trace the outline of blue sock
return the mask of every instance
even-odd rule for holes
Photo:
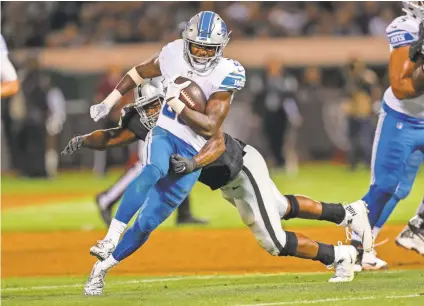
[[[392,196],[392,193],[386,192],[374,185],[370,187],[370,188],[367,194],[363,197],[363,201],[364,201],[368,204],[369,214],[369,219],[371,227],[374,227],[384,207],[389,200]]]
[[[145,201],[150,191],[156,183],[161,177],[161,172],[158,167],[151,164],[147,164],[143,169],[139,176],[131,183],[125,191],[122,200],[114,218],[126,224],[128,224],[131,219],[141,207]]]
[[[383,226],[387,221],[389,217],[400,200],[395,194],[386,204],[377,221],[375,225],[376,227],[380,228],[384,227]]]
[[[121,261],[129,256],[142,246],[147,240],[151,233],[142,232],[137,224],[134,224],[131,228],[126,231],[122,239],[118,244],[115,250],[112,254],[113,258],[117,260],[117,261]]]

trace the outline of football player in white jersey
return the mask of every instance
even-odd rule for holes
[[[106,116],[114,104],[116,104],[125,93],[143,83],[145,79],[163,76],[167,89],[164,103],[156,125],[148,134],[143,155],[143,169],[138,178],[134,180],[124,193],[122,201],[127,209],[126,214],[133,214],[141,207],[136,221],[132,227],[128,229],[112,254],[106,260],[96,263],[84,289],[84,294],[97,295],[102,293],[105,275],[109,269],[133,253],[145,243],[153,230],[159,226],[181,203],[185,199],[200,175],[200,169],[185,176],[173,176],[168,174],[170,156],[175,153],[188,158],[195,156],[206,143],[207,139],[217,135],[228,112],[234,93],[242,89],[245,82],[245,70],[238,62],[223,57],[223,51],[229,40],[229,33],[225,24],[221,17],[213,12],[205,11],[193,16],[184,28],[182,40],[177,40],[166,45],[157,56],[131,69],[124,77],[109,96],[101,103],[90,107],[91,117],[96,121]],[[178,99],[181,90],[189,85],[190,81],[178,85],[174,83],[176,76],[183,76],[196,82],[202,89],[208,101],[204,115],[191,109]]]
[[[373,227],[378,223],[379,218],[388,218],[381,213],[391,198],[396,197],[396,193],[405,175],[416,175],[418,165],[409,164],[416,158],[412,158],[413,153],[420,155],[424,154],[424,92],[415,87],[411,77],[421,66],[416,63],[417,58],[423,58],[422,40],[424,33],[420,31],[424,17],[424,1],[403,1],[403,11],[407,14],[397,18],[387,27],[386,31],[390,46],[390,57],[389,66],[390,86],[384,94],[379,120],[375,134],[373,149],[371,186],[363,199],[368,205],[370,222]],[[358,272],[362,269],[375,270],[387,268],[387,263],[376,257],[376,252],[372,251],[363,253],[362,262],[355,267]],[[358,237],[354,235],[352,242],[353,245],[360,247],[360,243]],[[378,232],[378,228],[374,228],[374,239]],[[416,48],[416,43],[421,44],[421,48]]]
[[[10,96],[15,95],[19,90],[19,82],[17,76],[16,69],[10,61],[8,54],[8,49],[5,41],[2,35],[0,33],[0,41],[1,63],[1,98],[6,98]]]

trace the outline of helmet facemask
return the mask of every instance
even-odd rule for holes
[[[423,21],[424,19],[424,1],[402,1],[403,5],[404,8],[402,10],[414,18],[420,20],[418,21]]]
[[[140,116],[140,121],[143,125],[145,127],[150,130],[155,126],[161,110],[164,100],[164,96],[159,94],[149,98],[145,97],[138,98],[134,106]]]

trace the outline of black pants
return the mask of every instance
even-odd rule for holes
[[[273,112],[266,112],[263,123],[264,125],[264,131],[268,141],[269,145],[277,166],[285,166],[285,160],[283,147],[284,143],[284,137],[287,127],[287,118],[285,112],[281,110]]]
[[[373,130],[372,119],[367,118],[363,119],[359,118],[351,117],[348,119],[349,139],[351,147],[349,154],[349,163],[352,170],[356,169],[357,165],[362,161],[367,167],[370,167],[372,152]]]
[[[13,122],[12,118],[10,114],[10,104],[11,98],[6,98],[8,99],[1,100],[1,120],[2,118],[3,129],[7,147],[8,147],[11,165],[11,169],[18,169],[18,161],[17,140],[16,133],[13,128]]]
[[[24,122],[18,131],[16,136],[17,140],[18,168],[22,175],[30,177],[47,177],[45,166],[46,137],[45,124],[40,124]]]

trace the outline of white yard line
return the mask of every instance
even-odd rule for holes
[[[260,273],[254,274],[226,275],[207,275],[189,276],[173,277],[161,278],[141,279],[137,279],[126,281],[108,282],[108,287],[115,286],[131,284],[155,283],[158,282],[171,282],[189,280],[197,280],[220,279],[234,279],[241,278],[264,277],[269,277],[285,275],[310,275],[325,274],[329,272],[303,272],[301,273],[272,273],[266,274]],[[77,283],[79,284],[55,285],[34,286],[26,287],[16,287],[2,288],[1,292],[18,291],[41,290],[47,290],[73,288],[78,288],[83,287],[84,283]],[[280,303],[274,304],[251,304],[254,305],[286,305]],[[395,270],[393,271],[386,271],[383,273],[396,273],[400,272]]]
[[[313,300],[299,300],[295,301],[277,302],[266,303],[246,304],[240,304],[235,306],[264,306],[289,305],[310,304],[314,304],[330,302],[349,301],[371,300],[382,299],[406,299],[420,297],[424,297],[424,296],[417,294],[411,294],[409,295],[387,296],[369,296],[361,297],[339,298],[333,298]]]
[[[263,277],[269,277],[283,275],[292,274],[294,273],[274,273],[272,274],[257,274],[235,275],[212,275],[190,276],[175,277],[161,278],[143,279],[118,282],[108,282],[108,286],[124,285],[129,284],[156,283],[154,282],[168,282],[188,280],[216,279],[231,279],[240,278]],[[34,286],[30,287],[20,287],[2,288],[1,292],[2,291],[17,291],[40,290],[45,290],[65,288],[74,288],[83,287],[84,283],[79,283],[80,284],[58,285]],[[313,273],[297,273],[303,275],[312,275],[326,273],[324,272],[317,272]]]

